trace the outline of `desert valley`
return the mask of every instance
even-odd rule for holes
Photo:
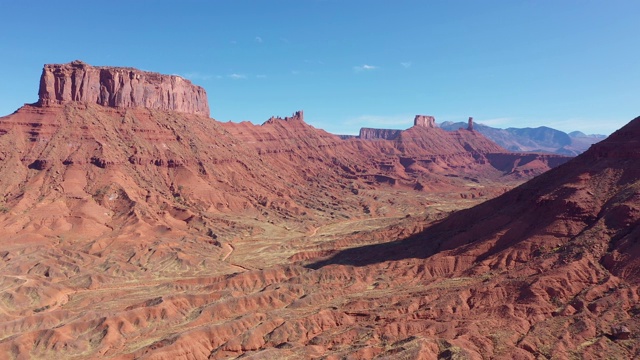
[[[466,359],[637,358],[640,354],[639,256],[640,218],[640,117],[603,140],[576,134],[558,146],[558,152],[511,152],[481,134],[471,118],[456,130],[439,128],[433,115],[416,115],[413,127],[403,130],[363,128],[358,136],[338,136],[306,124],[302,110],[285,117],[271,117],[259,126],[249,122],[220,122],[211,118],[206,90],[181,77],[119,67],[95,66],[77,62],[44,65],[37,100],[0,119],[0,358],[129,359]]]

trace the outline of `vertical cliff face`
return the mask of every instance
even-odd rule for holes
[[[362,128],[361,127],[358,138],[366,140],[376,139],[393,140],[398,138],[402,131],[403,130],[389,129]]]
[[[435,123],[435,119],[433,116],[423,115],[416,115],[414,119],[414,126],[417,126],[429,128],[434,128],[436,127]]]
[[[41,76],[38,105],[45,106],[73,101],[91,103],[96,103],[103,106],[121,108],[147,108],[174,111],[209,116],[209,108],[205,90],[178,76],[168,75],[142,71],[133,68],[113,67],[99,67],[91,66],[80,61],[74,61],[67,64],[49,64],[45,65]]]

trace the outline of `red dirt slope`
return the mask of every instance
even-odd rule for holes
[[[546,170],[545,159],[539,157],[535,171],[517,172],[524,159],[505,153],[476,132],[463,130],[449,135],[438,129],[414,127],[403,132],[393,141],[344,140],[304,123],[301,112],[287,119],[273,118],[262,125],[221,123],[200,114],[206,103],[199,97],[174,111],[129,106],[117,94],[140,91],[147,83],[126,84],[146,77],[123,76],[123,86],[103,95],[114,99],[113,108],[74,100],[79,87],[65,87],[68,82],[54,80],[49,102],[26,106],[0,120],[0,321],[0,358],[219,358],[254,354],[258,357],[370,356],[403,356],[420,353],[456,351],[450,326],[441,324],[451,312],[445,299],[438,300],[446,307],[433,307],[438,329],[430,329],[424,322],[428,314],[416,312],[432,300],[424,292],[468,282],[420,280],[425,271],[448,276],[467,267],[451,268],[446,259],[437,268],[415,265],[424,260],[375,260],[375,265],[361,267],[333,265],[314,270],[306,264],[341,249],[406,238],[454,208],[466,207],[501,193],[537,171]],[[373,254],[363,247],[353,259]],[[163,105],[162,97],[140,99]],[[503,168],[492,165],[491,157],[499,157]],[[422,245],[411,250],[413,256],[425,252]],[[400,254],[392,243],[387,255]],[[61,74],[84,80],[73,71]],[[617,266],[620,254],[612,257],[612,266]]]

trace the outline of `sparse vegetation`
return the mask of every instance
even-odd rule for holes
[[[94,193],[93,197],[96,198],[101,198],[105,196],[109,190],[109,187],[107,186],[103,186],[105,187],[98,188]]]

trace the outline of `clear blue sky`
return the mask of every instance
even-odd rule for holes
[[[259,124],[273,115],[284,116],[303,108],[307,123],[334,133],[356,133],[361,126],[400,128],[411,127],[414,114],[433,114],[438,121],[464,121],[469,115],[482,123],[499,127],[549,126],[565,131],[608,134],[640,114],[640,1],[599,0],[475,1],[279,0],[189,1],[0,1],[0,115],[7,115],[25,103],[35,102],[43,63],[64,63],[78,59],[94,65],[130,66],[151,71],[182,75],[207,89],[212,117],[223,122],[249,120]]]

